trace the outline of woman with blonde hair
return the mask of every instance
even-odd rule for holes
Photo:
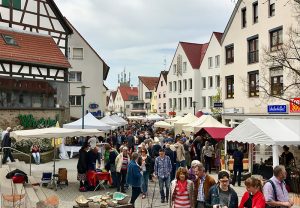
[[[245,181],[246,191],[243,196],[240,203],[239,208],[265,208],[266,203],[265,200],[264,196],[262,192],[262,181],[259,179],[252,176]]]
[[[188,170],[184,167],[179,167],[179,168],[176,173],[176,179],[175,179],[171,182],[170,201],[170,208],[189,208],[193,207],[193,198],[194,186],[192,181],[188,180]]]

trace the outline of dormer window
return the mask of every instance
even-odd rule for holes
[[[2,36],[6,44],[11,45],[17,45],[17,43],[13,37],[9,35],[6,35],[2,34]]]

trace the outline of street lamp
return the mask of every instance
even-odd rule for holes
[[[196,103],[199,103],[196,101],[194,101],[192,102],[194,110],[194,114],[195,116],[195,111]]]
[[[82,129],[84,129],[84,103],[85,91],[87,88],[91,88],[89,87],[87,87],[83,85],[84,86],[78,87],[76,87],[81,89],[82,103]]]

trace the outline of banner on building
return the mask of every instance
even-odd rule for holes
[[[300,98],[292,98],[294,99],[290,99],[290,112],[293,113],[300,113]]]

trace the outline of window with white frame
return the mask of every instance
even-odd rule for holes
[[[202,98],[202,107],[205,108],[206,108],[206,97],[204,95]]]
[[[189,97],[189,107],[190,109],[193,105],[192,97]]]
[[[180,112],[182,109],[182,99],[180,98],[178,98],[178,108]]]
[[[172,92],[172,82],[169,82],[169,92]]]
[[[187,69],[187,62],[183,62],[183,73],[186,73]]]
[[[190,77],[189,82],[189,90],[192,90],[193,86],[192,79]]]
[[[173,87],[175,89],[173,89],[175,93],[177,90],[177,82],[175,81],[173,81]]]
[[[73,59],[83,59],[83,48],[73,48]]]
[[[220,87],[220,75],[216,75],[215,77],[216,87]]]
[[[218,68],[220,67],[220,55],[216,55],[218,56],[215,56],[215,67]]]
[[[82,104],[82,102],[81,95],[70,95],[70,105],[73,106],[81,106]]]
[[[202,77],[202,88],[205,89],[206,89],[206,77]]]
[[[172,109],[173,107],[172,102],[172,98],[169,98],[169,108]]]
[[[209,96],[209,107],[213,107],[213,97],[211,96]]]
[[[212,88],[213,86],[213,77],[211,76],[208,77],[209,83],[209,88]]]
[[[185,78],[183,81],[183,90],[186,91],[187,89],[187,80]]]
[[[81,82],[82,80],[82,72],[70,71],[69,74],[69,82]]]
[[[176,109],[177,107],[177,99],[175,98],[173,98],[173,109]]]
[[[208,68],[213,68],[213,59],[214,58],[210,57],[208,59]]]
[[[183,99],[183,108],[187,108],[187,98],[185,96]]]

